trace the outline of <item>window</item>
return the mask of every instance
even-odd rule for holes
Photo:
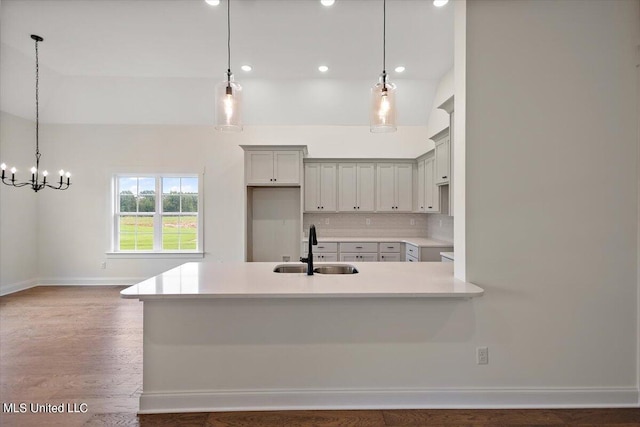
[[[142,176],[126,175],[116,175],[115,180],[114,251],[119,252],[201,252],[201,228],[199,210],[201,204],[199,186],[199,177],[195,175],[146,175]]]

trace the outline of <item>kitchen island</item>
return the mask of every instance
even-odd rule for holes
[[[303,273],[273,273],[274,263],[230,263],[204,262],[185,264],[123,290],[122,298],[139,298],[144,304],[143,392],[140,398],[140,413],[307,408],[419,407],[433,381],[439,382],[442,373],[425,376],[419,372],[428,359],[442,357],[449,349],[436,347],[433,337],[440,336],[466,346],[472,337],[475,323],[472,298],[483,294],[483,289],[454,278],[451,263],[353,263],[360,273],[347,275],[307,275]]]

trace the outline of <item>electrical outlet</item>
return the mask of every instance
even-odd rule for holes
[[[441,219],[439,221],[439,227],[442,227],[443,223]]]
[[[329,225],[330,221],[330,220],[329,218],[325,218],[325,225]]]
[[[102,261],[104,262],[101,262],[100,267],[102,269],[106,269],[106,261]]]
[[[289,262],[291,261],[291,257],[288,255],[282,255],[282,261],[285,262]]]
[[[489,363],[488,354],[488,347],[477,347],[476,352],[476,354],[477,364],[481,365],[485,365]]]
[[[367,226],[371,225],[371,221],[370,218],[366,218],[366,219],[365,221]]]
[[[410,219],[410,225],[413,226],[415,225],[415,219],[411,218],[413,219]]]

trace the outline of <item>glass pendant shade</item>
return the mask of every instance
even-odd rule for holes
[[[395,132],[397,128],[396,117],[396,85],[388,82],[385,77],[381,76],[379,81],[371,90],[370,121],[370,131],[376,133]]]
[[[215,107],[216,123],[215,128],[220,131],[231,132],[239,132],[243,130],[242,113],[242,88],[240,84],[234,81],[232,73],[228,77],[225,73],[225,80],[219,83],[216,87],[216,100]]]

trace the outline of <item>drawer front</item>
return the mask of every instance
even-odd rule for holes
[[[399,243],[381,243],[379,244],[380,248],[380,252],[383,253],[400,253],[400,248],[401,244]]]
[[[373,242],[353,243],[355,242],[346,242],[344,243],[340,243],[340,252],[351,253],[370,252],[368,253],[378,252],[378,244]]]
[[[379,261],[382,262],[400,262],[401,260],[400,253],[382,253],[381,252]]]
[[[336,253],[338,250],[338,244],[335,242],[319,242],[318,245],[313,245],[313,253]],[[308,252],[308,242],[302,242],[302,252],[307,255]]]
[[[347,253],[341,252],[340,257],[340,262],[378,262],[378,253]]]
[[[412,257],[416,258],[417,261],[420,253],[418,247],[410,244],[406,244],[406,253],[405,253],[407,258],[411,256]]]
[[[418,258],[408,255],[406,257],[406,262],[419,262],[418,259]]]

